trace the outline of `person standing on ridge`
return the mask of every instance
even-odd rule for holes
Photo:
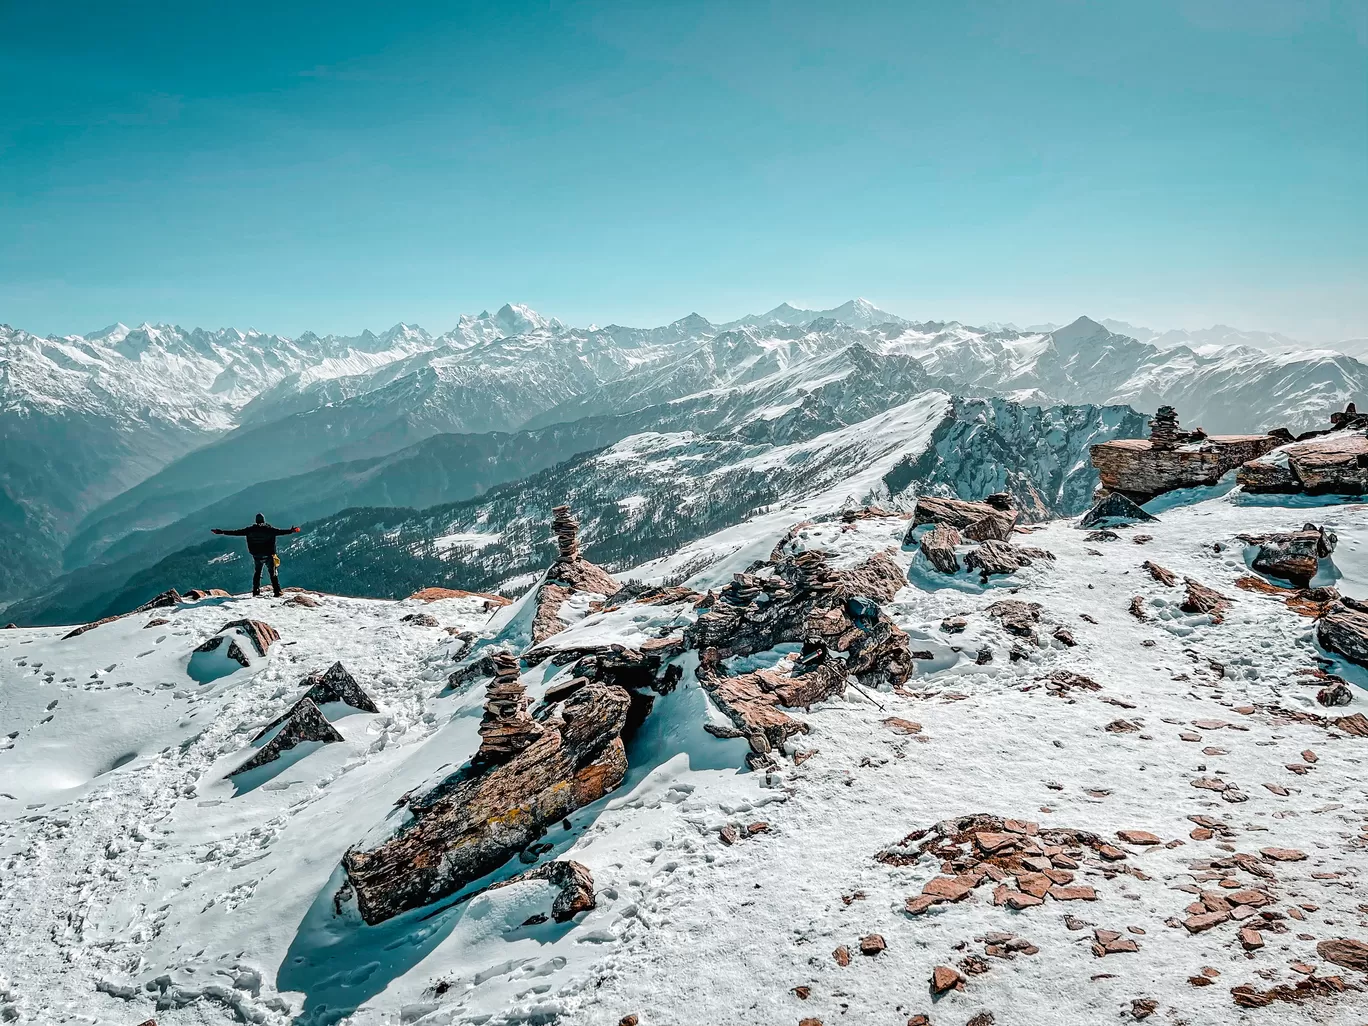
[[[212,529],[213,535],[242,536],[246,538],[249,553],[254,558],[253,597],[259,596],[263,566],[267,567],[275,596],[279,598],[282,594],[278,573],[279,559],[276,553],[276,537],[300,532],[299,527],[293,526],[287,529],[276,528],[267,523],[263,514],[257,513],[254,524],[247,527],[232,530]]]

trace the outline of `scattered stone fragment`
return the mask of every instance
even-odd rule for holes
[[[1153,1014],[1157,1010],[1158,1004],[1155,999],[1145,998],[1132,999],[1130,1012],[1133,1019],[1138,1020],[1142,1020]]]
[[[1217,911],[1192,915],[1183,921],[1183,926],[1192,934],[1203,932],[1228,920],[1231,915],[1226,911]]]
[[[1247,951],[1251,951],[1259,949],[1265,945],[1262,936],[1257,929],[1250,927],[1242,927],[1239,932],[1239,937],[1242,947]]]
[[[1180,607],[1181,611],[1191,614],[1205,614],[1210,616],[1213,623],[1221,623],[1225,612],[1229,607],[1231,600],[1192,578],[1183,578],[1187,589],[1185,598]]]
[[[862,955],[867,956],[875,956],[884,951],[886,947],[885,939],[880,934],[870,934],[860,939],[859,948]]]
[[[1177,578],[1172,572],[1152,561],[1147,560],[1142,563],[1142,568],[1156,581],[1166,587],[1176,587]]]
[[[968,620],[962,616],[948,617],[942,621],[940,627],[941,631],[945,633],[954,634],[963,632],[967,627]]]
[[[1144,621],[1148,619],[1144,606],[1144,597],[1138,595],[1131,598],[1128,610],[1130,614],[1137,619]]]
[[[898,717],[888,717],[881,721],[885,726],[896,734],[907,735],[920,734],[923,728],[921,724]]]
[[[933,995],[940,995],[952,989],[963,990],[965,983],[965,978],[957,971],[950,967],[942,965],[936,965],[933,970],[930,983],[930,988]]]
[[[849,950],[844,944],[836,948],[832,953],[833,958],[839,966],[844,967],[849,965],[851,958]]]
[[[1034,639],[1035,635],[1034,625],[1040,621],[1040,603],[1029,603],[1013,599],[1005,599],[992,603],[985,611],[989,617],[997,620],[1008,633],[1021,637]]]
[[[1307,857],[1305,853],[1294,849],[1275,847],[1260,848],[1260,853],[1266,860],[1284,862],[1305,860]]]
[[[1138,845],[1157,845],[1162,843],[1161,839],[1152,833],[1140,830],[1122,830],[1116,835],[1122,840],[1128,843]]]

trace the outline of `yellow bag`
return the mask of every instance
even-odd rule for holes
[[[273,555],[272,559],[273,561],[273,566],[278,568],[280,565],[280,559],[278,555]]]

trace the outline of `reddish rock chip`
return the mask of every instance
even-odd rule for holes
[[[962,988],[965,981],[963,976],[956,970],[947,966],[939,965],[934,967],[930,983],[931,992],[938,995],[944,993],[953,988]]]
[[[1117,836],[1124,842],[1136,845],[1157,845],[1162,843],[1161,839],[1152,833],[1140,830],[1119,830]]]
[[[1258,930],[1250,927],[1244,927],[1239,932],[1239,936],[1242,947],[1247,951],[1256,950],[1263,947],[1264,943],[1261,935]]]
[[[1096,900],[1097,896],[1095,891],[1091,886],[1081,885],[1066,886],[1054,885],[1047,891],[1050,897],[1059,901],[1081,900],[1090,901]]]
[[[923,895],[931,896],[948,901],[958,901],[967,897],[972,889],[972,884],[961,878],[937,877],[928,882],[923,888]]]
[[[1194,934],[1202,932],[1229,920],[1230,916],[1228,912],[1219,911],[1191,916],[1183,921],[1183,925],[1190,933]]]
[[[860,939],[859,948],[862,955],[869,956],[875,956],[882,952],[886,949],[886,943],[883,937],[878,934],[871,934]]]
[[[845,945],[841,945],[832,952],[832,956],[839,966],[844,967],[849,965],[851,958],[850,952]]]
[[[1306,853],[1294,849],[1275,847],[1260,848],[1260,854],[1266,859],[1272,861],[1298,861],[1307,859]]]

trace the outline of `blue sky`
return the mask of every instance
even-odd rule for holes
[[[1230,323],[1319,341],[1368,333],[1368,5],[1358,0],[1222,0],[1130,3],[1063,0],[945,3],[547,2],[355,4],[21,4],[0,0],[0,320],[41,332],[90,331],[117,320],[322,331],[385,327],[401,319],[444,331],[463,313],[518,300],[574,323],[660,324],[694,310],[718,321],[779,303],[825,308],[860,294],[906,317],[1027,322],[1108,316],[1159,327]]]

